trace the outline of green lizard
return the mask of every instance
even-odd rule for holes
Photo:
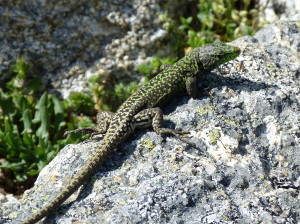
[[[206,45],[195,49],[173,65],[165,67],[162,72],[152,79],[146,84],[139,89],[122,104],[115,114],[111,113],[100,113],[98,118],[104,125],[99,129],[86,129],[98,133],[105,134],[101,143],[83,167],[79,171],[54,199],[49,202],[30,218],[23,222],[23,224],[33,224],[40,220],[56,209],[85,182],[96,172],[97,168],[105,162],[109,156],[113,153],[115,148],[134,132],[135,128],[146,127],[152,125],[154,131],[160,135],[165,134],[172,134],[178,136],[183,133],[174,129],[162,128],[163,116],[161,109],[155,106],[169,95],[184,89],[186,87],[188,94],[195,98],[196,93],[195,89],[198,78],[208,73],[213,69],[224,63],[229,61],[238,56],[240,52],[239,48],[221,43]]]

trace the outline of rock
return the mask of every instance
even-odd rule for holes
[[[0,78],[0,82],[8,78],[10,66],[15,63],[18,57],[23,56],[32,65],[35,75],[40,76],[47,86],[52,86],[56,89],[47,89],[61,94],[63,98],[67,98],[71,90],[81,92],[87,89],[89,78],[94,75],[105,73],[113,79],[118,81],[127,80],[138,74],[133,71],[136,65],[148,61],[154,54],[160,56],[171,56],[172,48],[168,41],[168,33],[164,26],[165,22],[161,21],[158,16],[163,10],[162,6],[174,11],[172,8],[178,9],[182,3],[177,3],[173,1],[155,1],[149,0],[125,1],[113,1],[109,0],[93,1],[84,0],[71,2],[35,0],[31,1],[19,1],[13,2],[4,0],[5,4],[1,4],[0,13],[1,17],[0,30],[0,74],[4,74]],[[184,12],[185,5],[179,9]]]
[[[163,108],[165,115],[165,125],[172,128],[189,130],[191,135],[188,141],[193,142],[195,146],[187,144],[172,136],[159,137],[152,129],[141,130],[121,145],[114,155],[97,172],[77,193],[72,195],[56,212],[46,218],[45,224],[55,221],[64,224],[73,222],[84,223],[218,223],[300,223],[299,185],[300,181],[300,96],[299,92],[300,80],[299,44],[300,36],[300,27],[298,22],[278,22],[261,30],[253,37],[244,37],[232,42],[243,50],[239,57],[215,70],[203,79],[202,97],[193,100],[186,96],[176,97]],[[22,200],[22,213],[15,214],[12,207],[10,217],[13,223],[18,223],[56,195],[85,162],[100,143],[95,140],[89,140],[76,145],[69,145],[62,149],[52,162],[42,170],[33,188],[27,191]],[[8,207],[4,214],[9,214]]]
[[[278,20],[299,20],[300,18],[300,8],[299,1],[297,0],[288,0],[290,1],[282,0],[259,0],[258,3],[261,8],[263,8],[263,17],[265,21],[269,23],[273,23],[277,21]]]

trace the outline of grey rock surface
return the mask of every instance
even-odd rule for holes
[[[279,20],[300,20],[300,5],[298,0],[258,0],[258,5],[263,8],[263,16],[262,18],[269,23],[273,23]]]
[[[9,67],[16,62],[17,58],[21,56],[26,58],[32,65],[50,90],[55,90],[61,93],[63,97],[67,97],[71,91],[84,91],[87,87],[87,81],[91,76],[99,74],[105,77],[112,77],[116,80],[125,80],[138,74],[131,73],[135,66],[150,59],[155,54],[160,55],[170,55],[171,49],[168,44],[168,34],[165,28],[165,23],[160,20],[158,15],[163,12],[163,8],[168,8],[171,13],[176,9],[183,13],[185,7],[180,7],[180,1],[148,0],[131,0],[127,1],[119,0],[112,0],[91,1],[87,0],[75,1],[60,1],[28,0],[20,1],[0,0],[0,15],[1,19],[0,28],[0,74],[8,74]],[[8,77],[1,75],[0,81]]]
[[[173,128],[191,131],[189,140],[197,146],[189,145],[171,136],[160,137],[150,129],[141,130],[121,145],[105,166],[101,167],[91,180],[87,180],[85,185],[56,211],[40,223],[112,223],[116,224],[133,223],[276,223],[300,223],[300,145],[300,66],[299,55],[300,27],[299,22],[278,22],[261,30],[253,37],[247,36],[232,42],[243,50],[239,57],[215,70],[204,79],[201,86],[202,97],[191,99],[182,95],[170,100],[163,108],[165,115],[165,125]],[[60,190],[80,168],[100,142],[93,139],[74,145],[69,145],[62,149],[52,162],[42,170],[33,188],[27,191],[19,205],[19,211],[15,210],[16,205],[6,208],[1,215],[6,217],[7,223],[18,223],[56,195]]]

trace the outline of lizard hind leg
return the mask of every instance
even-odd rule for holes
[[[142,128],[152,126],[155,132],[160,135],[167,134],[171,134],[177,137],[182,140],[182,135],[189,134],[189,132],[176,130],[168,128],[163,128],[163,113],[161,109],[157,107],[153,108],[151,108],[143,110],[134,116],[133,121],[135,125],[136,128]]]
[[[91,134],[92,134],[92,137],[96,135],[100,135],[100,134],[104,135],[108,129],[114,114],[113,112],[99,112],[97,115],[97,126],[95,127],[90,127],[80,128],[75,130],[69,131],[67,131],[63,134],[66,135],[72,133]]]

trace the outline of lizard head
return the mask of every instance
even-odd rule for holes
[[[217,67],[222,64],[227,62],[235,58],[239,55],[241,50],[237,47],[229,45],[222,43],[216,43],[212,44],[209,44],[199,48],[193,50],[197,52],[198,62],[198,66],[202,69],[209,71]]]

